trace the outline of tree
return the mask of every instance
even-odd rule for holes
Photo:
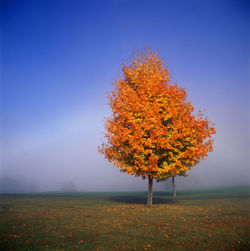
[[[177,175],[172,175],[174,176],[170,176],[169,178],[172,178],[173,194],[173,197],[176,197],[176,189],[175,178]],[[178,175],[179,176],[187,177],[188,175],[187,176],[186,172],[180,172]],[[165,179],[157,179],[157,182],[164,182],[168,180],[168,178],[163,178]]]
[[[148,178],[148,198],[147,205],[152,206],[153,183],[153,179],[162,179],[179,174],[188,170],[199,160],[207,156],[208,151],[212,151],[213,141],[210,136],[215,133],[215,129],[209,120],[200,112],[196,115],[193,114],[194,108],[191,103],[186,100],[187,95],[185,89],[179,87],[171,82],[168,69],[158,55],[147,49],[144,53],[134,55],[131,61],[123,64],[122,71],[124,76],[114,82],[114,89],[108,97],[110,107],[112,112],[110,117],[106,118],[105,125],[105,140],[99,148],[100,153],[122,171],[130,175],[141,176],[143,179]]]
[[[174,175],[176,176],[172,176],[172,180],[173,192],[173,197],[176,197],[176,189],[175,178],[177,175]],[[189,176],[185,173],[187,172],[180,172],[178,175],[178,176],[188,177],[186,176]]]

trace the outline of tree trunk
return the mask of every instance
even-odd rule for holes
[[[152,206],[153,189],[153,177],[152,179],[149,175],[148,180],[148,195],[147,202],[147,206],[150,207]]]
[[[176,197],[176,189],[175,180],[175,176],[172,176],[173,192],[173,197]]]

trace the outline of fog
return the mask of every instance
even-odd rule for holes
[[[97,152],[97,146],[102,142],[104,115],[105,110],[100,108],[99,114],[95,113],[90,109],[56,121],[52,121],[38,130],[39,132],[34,131],[15,138],[10,138],[4,141],[0,188],[2,192],[27,192],[50,191],[142,191],[147,190],[147,181],[143,180],[139,177],[130,176],[124,173],[120,173],[119,170],[106,160]],[[196,166],[192,167],[188,177],[176,177],[177,189],[185,189],[228,186],[244,186],[249,184],[248,153],[249,149],[248,141],[245,136],[247,128],[241,125],[241,131],[235,134],[237,125],[225,126],[225,118],[221,119],[217,118],[216,125],[217,133],[215,137],[215,148],[213,152],[209,153],[207,159],[202,161]],[[171,185],[171,180],[164,183],[154,184],[155,190],[161,190],[170,189]]]
[[[164,58],[169,68],[171,79],[187,90],[188,98],[197,111],[206,109],[205,113],[215,125],[214,150],[196,166],[192,167],[188,177],[176,177],[177,191],[183,189],[249,185],[250,142],[249,65],[249,5],[247,1],[158,1],[106,1],[5,1],[1,2],[0,73],[1,77],[0,98],[0,193],[58,191],[147,191],[147,181],[122,173],[98,153],[97,148],[102,142],[104,127],[104,118],[110,114],[106,96],[113,88],[112,83],[120,76],[123,59],[127,59],[134,49],[141,49],[148,46],[155,50],[159,49],[160,56]],[[154,183],[154,190],[162,190],[171,189],[171,180],[164,183]]]

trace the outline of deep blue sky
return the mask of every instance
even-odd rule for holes
[[[249,1],[234,0],[200,1],[142,1],[130,0],[96,1],[25,1],[10,1],[1,1],[1,41],[2,107],[1,114],[2,158],[1,175],[27,179],[38,183],[41,189],[57,189],[63,181],[74,181],[79,189],[92,190],[97,189],[144,189],[145,184],[137,179],[120,173],[103,159],[97,152],[97,145],[101,142],[104,118],[109,112],[106,96],[113,88],[112,83],[121,73],[122,60],[128,58],[133,49],[142,49],[149,46],[153,49],[159,49],[159,54],[166,60],[173,80],[177,81],[180,86],[186,87],[190,101],[199,109],[206,109],[206,114],[216,125],[215,149],[204,162],[193,168],[190,177],[180,182],[197,184],[202,186],[226,184],[238,185],[249,182],[249,160],[247,154],[249,150],[249,102],[249,61],[250,27],[249,18],[250,14]]]

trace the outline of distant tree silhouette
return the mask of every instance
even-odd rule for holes
[[[67,182],[63,182],[61,186],[61,189],[60,190],[64,192],[75,192],[76,190],[76,186],[74,182],[73,181],[69,181]]]

